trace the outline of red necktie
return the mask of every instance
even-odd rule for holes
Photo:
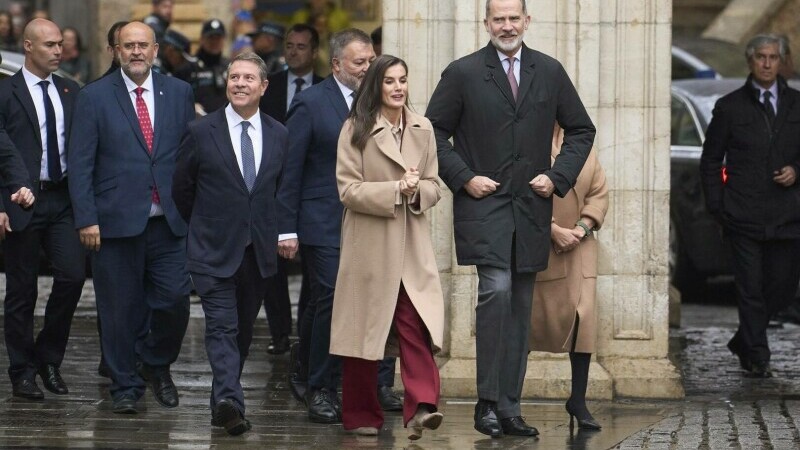
[[[148,153],[152,154],[153,140],[153,131],[147,107],[142,95],[144,90],[142,87],[138,87],[134,90],[136,95],[136,111],[139,124],[147,146]],[[156,204],[160,204],[160,198],[156,187],[154,187],[152,194],[152,202]]]

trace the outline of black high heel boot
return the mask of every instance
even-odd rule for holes
[[[578,426],[579,429],[590,430],[602,430],[601,426],[588,411],[584,405],[581,412],[581,408],[575,407],[568,400],[565,406],[566,410],[570,417],[570,433],[572,433],[574,429],[574,419],[577,418]]]
[[[600,430],[601,426],[593,417],[588,410],[585,403],[585,397],[588,381],[588,376],[591,354],[589,353],[569,352],[572,372],[572,395],[565,405],[566,410],[570,417],[570,432],[574,431],[574,419],[577,418],[579,429],[590,430]]]

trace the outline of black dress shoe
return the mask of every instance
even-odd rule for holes
[[[44,387],[49,391],[55,394],[60,395],[68,394],[68,389],[60,374],[59,368],[52,364],[45,364],[39,368],[38,372],[41,378]]]
[[[753,378],[771,378],[773,375],[768,361],[755,361],[752,362],[750,371],[748,375]]]
[[[569,426],[571,434],[574,429],[574,419],[577,419],[579,429],[588,430],[601,430],[601,426],[589,412],[585,405],[575,405],[569,401],[565,405],[566,410],[570,417],[570,422]]]
[[[479,400],[475,407],[474,422],[474,429],[483,434],[488,435],[494,438],[498,438],[503,436],[503,431],[495,413],[496,407],[495,402],[484,400]]]
[[[177,390],[170,373],[169,368],[153,368],[143,364],[141,371],[143,377],[149,381],[156,400],[161,405],[168,408],[173,408],[179,405],[179,398]]]
[[[113,404],[112,409],[113,413],[120,414],[134,414],[138,413],[136,406],[137,400],[134,396],[130,395],[121,395],[121,396],[113,400]]]
[[[111,378],[110,368],[108,366],[102,358],[98,365],[97,372],[99,376],[107,378]]]
[[[243,434],[251,429],[251,424],[235,406],[231,400],[227,399],[223,399],[216,404],[212,416],[212,425],[225,427],[226,432],[230,435],[235,436]]]
[[[500,420],[500,422],[504,435],[523,436],[537,436],[539,433],[536,428],[528,425],[520,415],[515,417],[505,418]]]
[[[332,393],[324,389],[313,389],[309,390],[307,395],[308,409],[308,416],[310,421],[315,423],[330,424],[341,423],[341,417],[337,408]]]
[[[751,363],[748,358],[744,353],[742,349],[734,342],[734,339],[731,339],[727,345],[730,352],[738,357],[741,368],[746,371],[751,371]]]
[[[14,397],[17,397],[35,400],[40,400],[44,398],[44,395],[33,379],[21,379],[15,382],[12,382],[12,393]]]
[[[394,392],[392,388],[388,386],[378,386],[378,400],[383,411],[403,411],[403,401],[396,392]]]
[[[289,336],[287,335],[272,339],[267,348],[267,352],[272,355],[280,355],[284,354],[289,351],[290,347]]]

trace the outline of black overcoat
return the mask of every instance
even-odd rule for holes
[[[554,182],[556,194],[563,197],[573,186],[593,144],[595,128],[566,72],[557,60],[522,45],[519,89],[516,103],[496,48],[490,43],[485,48],[453,62],[446,68],[429,104],[426,115],[432,122],[436,136],[441,177],[453,193],[454,230],[458,263],[462,265],[486,265],[504,268],[511,267],[512,239],[515,233],[516,267],[519,272],[536,272],[546,268],[549,254],[552,200],[535,194],[528,183],[538,174],[546,174]],[[486,176],[500,183],[496,192],[481,199],[473,199],[462,186],[476,175]],[[566,131],[562,151],[551,168],[550,152],[555,121]]]
[[[758,240],[800,238],[800,181],[787,188],[773,182],[774,172],[788,165],[792,166],[800,180],[800,92],[788,86],[784,79],[779,77],[776,118],[772,124],[768,121],[765,109],[759,98],[759,91],[753,86],[751,76],[743,87],[717,100],[707,132],[700,163],[701,177],[707,208],[728,229]],[[727,180],[724,184],[721,172],[723,161],[726,166]]]

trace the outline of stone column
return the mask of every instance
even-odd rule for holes
[[[598,285],[598,352],[590,370],[589,397],[598,398],[621,396],[672,398],[684,395],[679,374],[667,358],[668,340],[668,284],[669,164],[671,1],[631,0],[527,0],[532,22],[525,39],[527,45],[559,59],[570,75],[598,129],[595,144],[608,177],[611,205],[604,228],[598,234],[601,249]],[[451,61],[479,49],[489,41],[483,23],[485,2],[481,0],[397,0],[383,2],[384,30],[383,52],[399,55],[409,63],[410,98],[416,111],[423,112],[444,68]],[[473,268],[456,265],[452,231],[451,197],[446,196],[431,214],[434,241],[445,297],[447,327],[441,367],[443,396],[476,396],[475,378],[474,311],[478,281]],[[527,397],[562,398],[569,393],[569,363],[564,355],[532,353],[523,395]]]

